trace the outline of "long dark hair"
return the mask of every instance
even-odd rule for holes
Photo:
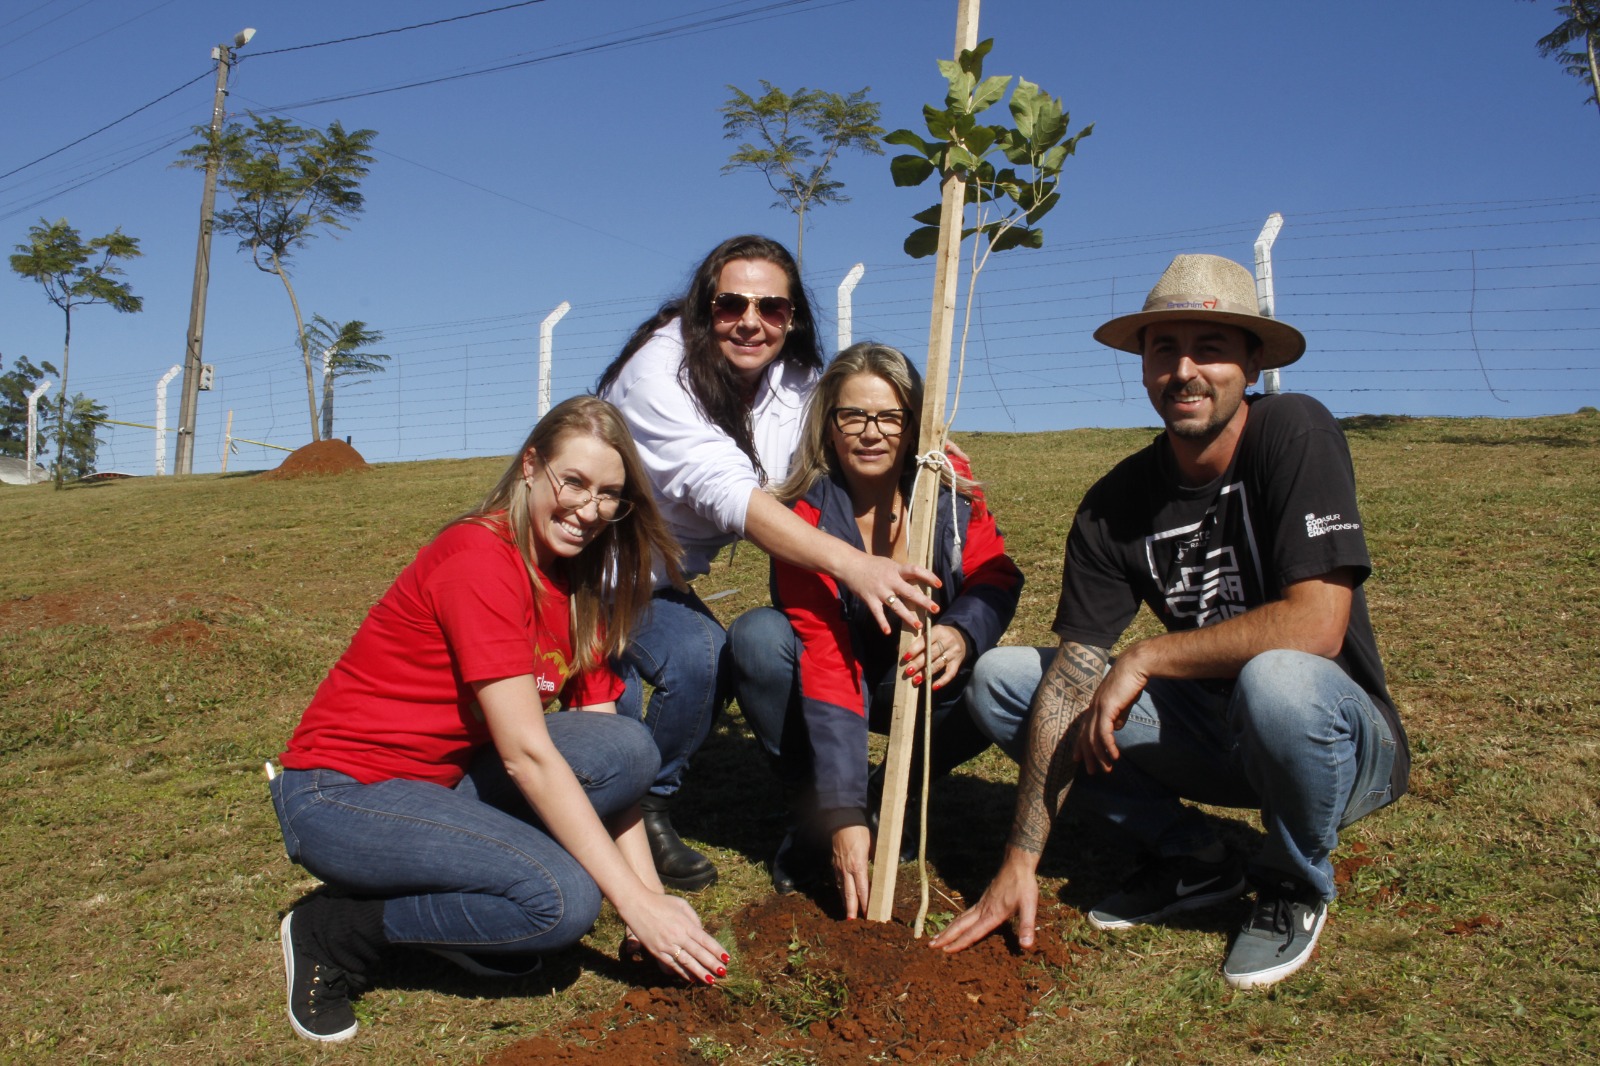
[[[538,422],[510,462],[501,479],[477,507],[448,524],[469,522],[495,530],[515,544],[534,582],[536,609],[544,591],[535,557],[529,511],[529,487],[524,464],[530,458],[541,468],[570,435],[589,435],[616,450],[626,473],[621,497],[633,505],[624,519],[604,525],[595,539],[576,556],[561,563],[569,588],[570,627],[575,660],[587,667],[619,654],[652,594],[652,562],[661,556],[675,585],[682,583],[677,561],[682,551],[660,517],[647,475],[622,416],[612,405],[593,396],[579,395],[557,404]]]
[[[625,365],[655,332],[676,318],[680,320],[685,357],[679,381],[711,423],[723,430],[750,459],[758,474],[764,474],[754,443],[745,388],[728,360],[719,351],[714,330],[711,305],[723,269],[732,262],[743,260],[766,261],[778,266],[786,274],[793,311],[791,328],[777,359],[793,365],[820,370],[823,365],[811,303],[794,259],[782,244],[759,235],[741,235],[723,241],[700,262],[684,295],[666,303],[634,331],[616,359],[601,374],[594,391],[602,395],[614,382]]]

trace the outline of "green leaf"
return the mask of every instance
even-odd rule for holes
[[[901,155],[892,158],[890,162],[891,174],[895,185],[899,187],[909,187],[919,185],[935,172],[934,164],[921,156],[909,155]]]
[[[931,146],[916,133],[908,129],[898,129],[886,135],[883,139],[885,143],[899,145],[914,148],[926,157],[930,157],[938,151],[937,147]]]
[[[1012,80],[1010,76],[995,75],[984,79],[975,89],[970,111],[975,114],[987,109],[1003,97]]]
[[[981,41],[972,49],[962,51],[958,58],[958,63],[962,70],[968,72],[975,78],[982,76],[983,61],[992,50],[994,43],[993,38],[988,38]]]
[[[979,162],[978,158],[958,144],[952,144],[946,153],[944,169],[946,173],[960,171],[966,171],[976,167]]]
[[[932,206],[912,216],[913,220],[923,225],[934,226],[939,224],[942,212],[942,204],[937,203]]]
[[[1042,198],[1032,209],[1027,212],[1027,222],[1031,225],[1037,224],[1042,218],[1060,202],[1061,197],[1059,192],[1053,189]]]
[[[939,230],[937,226],[926,226],[913,231],[904,241],[903,248],[906,253],[913,258],[922,258],[935,254],[937,250]]]
[[[975,155],[986,155],[994,143],[996,131],[993,127],[981,126],[975,126],[963,139],[964,146]]]
[[[1030,244],[1034,247],[1039,247],[1038,243],[1029,241],[1032,232],[1023,226],[1013,226],[994,238],[989,249],[993,252],[1001,252],[1012,248]]]

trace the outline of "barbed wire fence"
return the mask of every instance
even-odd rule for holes
[[[1285,214],[1288,223],[1274,253],[1278,315],[1308,334],[1308,355],[1284,372],[1283,389],[1314,394],[1338,415],[1381,414],[1506,416],[1567,413],[1600,400],[1600,199],[1594,196]],[[1069,243],[989,268],[977,315],[958,431],[1033,431],[1154,424],[1135,361],[1096,344],[1090,334],[1104,319],[1136,309],[1173,254],[1206,250],[1247,263],[1261,217],[1170,232]],[[563,299],[574,305],[556,330],[551,394],[556,399],[588,390],[636,324],[654,311],[659,293],[585,302],[580,281],[568,292],[549,292],[539,305],[488,318],[440,320],[384,328],[389,371],[337,389],[335,431],[373,462],[507,454],[536,419],[539,323]],[[202,396],[195,471],[220,469],[227,412],[233,411],[234,435],[292,448],[306,442],[304,375],[296,349],[286,345],[249,351],[208,350],[217,386]],[[853,296],[854,337],[895,345],[920,362],[926,347],[928,266],[897,256],[871,261]],[[73,381],[120,421],[149,422],[154,374],[132,371]],[[148,474],[153,463],[149,431],[111,425],[101,433],[100,468]],[[831,338],[834,288],[853,263],[807,263],[822,337]],[[231,470],[276,466],[283,453],[239,443]]]

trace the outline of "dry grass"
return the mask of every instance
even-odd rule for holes
[[[382,466],[361,475],[273,483],[233,476],[0,492],[0,788],[5,796],[0,1061],[391,1062],[467,1061],[620,996],[623,974],[605,960],[617,934],[609,924],[534,980],[499,985],[405,967],[361,1002],[362,1034],[349,1049],[325,1051],[296,1042],[284,1024],[276,920],[310,882],[284,859],[259,766],[281,747],[312,689],[369,606],[427,536],[493,482],[499,459]],[[1369,588],[1375,623],[1416,754],[1413,796],[1351,830],[1341,855],[1355,876],[1334,911],[1317,964],[1268,994],[1231,994],[1215,974],[1234,915],[1119,935],[1071,931],[1097,950],[1065,994],[1071,1013],[1043,1015],[1009,1054],[1048,1062],[1551,1062],[1595,1059],[1600,998],[1600,656],[1600,416],[1515,421],[1362,419],[1349,426],[1377,575]],[[1029,583],[1010,642],[1047,642],[1065,526],[1082,489],[1149,430],[963,437]],[[717,855],[724,879],[696,902],[711,923],[764,891],[776,800],[736,714],[714,734],[685,795],[684,825]],[[935,802],[933,833],[945,881],[974,896],[993,867],[1008,819],[1013,768],[992,752],[951,778]],[[1081,906],[1118,878],[1128,857],[1111,837],[1076,821],[1062,827],[1045,862],[1046,890]],[[765,599],[764,559],[748,546],[699,585],[725,619]]]

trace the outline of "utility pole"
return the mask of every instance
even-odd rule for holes
[[[201,369],[202,344],[209,277],[209,264],[217,174],[219,163],[216,147],[225,114],[227,76],[234,50],[247,44],[256,32],[253,28],[245,28],[233,38],[232,47],[221,43],[211,51],[218,65],[211,130],[211,147],[206,164],[190,313],[183,366],[175,474],[192,473],[193,450]]]

